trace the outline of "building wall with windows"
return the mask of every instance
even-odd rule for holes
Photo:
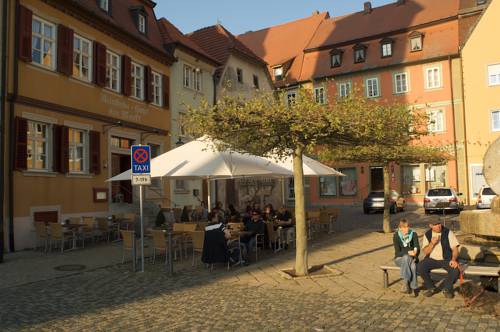
[[[108,2],[85,1],[73,2],[21,0],[18,8],[10,6],[10,58],[9,69],[10,145],[12,176],[12,191],[8,202],[13,205],[10,229],[16,250],[31,247],[35,244],[34,221],[61,222],[70,217],[79,217],[85,215],[100,216],[136,210],[137,190],[131,186],[130,181],[107,183],[106,179],[130,168],[130,144],[153,144],[153,155],[170,148],[169,84],[171,57],[163,50],[151,2],[128,0]],[[168,199],[168,186],[159,185],[146,191],[151,204],[165,204]]]
[[[197,108],[202,101],[206,101],[212,106],[214,99],[214,88],[213,74],[215,70],[214,64],[204,61],[198,57],[177,48],[174,54],[177,60],[173,65],[171,69],[172,78],[171,91],[171,102],[172,106],[171,111],[172,120],[171,139],[171,146],[176,148],[176,144],[187,143],[189,139],[184,131],[182,124],[182,119],[187,113],[189,107]],[[186,205],[197,206],[202,199],[203,187],[201,180],[178,180],[171,183],[171,199],[174,206],[181,207]],[[198,195],[194,196],[194,190]]]
[[[467,152],[466,161],[469,190],[469,197],[472,203],[476,203],[477,193],[481,186],[486,184],[483,174],[483,158],[490,144],[500,137],[500,47],[492,38],[493,31],[495,31],[500,13],[500,4],[499,0],[492,0],[477,24],[472,31],[462,51],[463,85],[465,105],[464,115],[466,123],[464,142]]]

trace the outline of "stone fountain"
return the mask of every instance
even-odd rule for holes
[[[500,198],[497,193],[500,193],[500,137],[489,147],[484,158],[484,175],[487,182],[497,195],[497,196],[492,202],[491,210],[475,210],[462,212],[459,217],[460,229],[463,233],[468,234],[465,239],[465,248],[472,252],[478,252],[467,244],[477,245],[481,252],[475,257],[490,263],[498,263],[500,260]]]

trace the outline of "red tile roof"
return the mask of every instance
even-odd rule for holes
[[[336,17],[322,21],[314,37],[306,48],[312,49],[330,46],[347,42],[354,40],[396,31],[448,18],[455,17],[458,15],[460,0],[423,0],[407,0],[401,5],[395,3],[373,8],[371,13],[366,14],[362,11],[340,17]]]
[[[221,64],[206,52],[197,44],[192,40],[186,36],[176,27],[169,21],[165,18],[161,18],[158,22],[162,39],[164,44],[167,48],[167,50],[178,45],[180,45],[192,52],[193,52],[202,57],[207,61],[217,66]]]
[[[266,61],[269,65],[269,70],[272,77],[272,67],[278,65],[283,65],[284,69],[284,80],[275,82],[275,86],[281,86],[295,82],[298,78],[302,69],[303,57],[303,51],[310,41],[321,22],[329,17],[328,12],[312,14],[312,16],[264,29],[258,31],[245,33],[236,37],[255,53]]]
[[[98,1],[94,0],[69,0],[82,7],[94,16],[104,20],[108,24],[117,28],[132,36],[163,53],[167,54],[163,47],[163,43],[160,34],[154,9],[155,3],[148,0],[114,0],[109,2],[110,6],[110,16],[98,6]],[[138,31],[131,10],[135,8],[141,8],[147,15],[147,36]]]
[[[459,48],[459,27],[458,20],[455,20],[417,30],[424,33],[422,51],[414,52],[410,52],[409,37],[407,32],[396,34],[390,36],[394,41],[392,50],[394,54],[390,57],[384,58],[381,57],[381,50],[380,37],[363,43],[367,47],[366,52],[366,61],[362,63],[354,63],[353,44],[349,44],[338,48],[344,52],[342,56],[342,66],[331,69],[331,56],[330,52],[332,48],[305,52],[303,68],[297,80],[297,82],[334,76],[402,64],[445,57],[458,54]]]
[[[220,64],[226,64],[230,54],[235,52],[259,64],[266,65],[268,64],[253,52],[241,42],[230,32],[221,25],[216,25],[200,29],[189,34],[187,36],[201,47],[204,51],[217,60]]]

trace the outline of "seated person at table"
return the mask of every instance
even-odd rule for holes
[[[255,211],[259,213],[260,215],[261,213],[261,211],[259,203],[254,203],[252,207],[252,211]]]
[[[285,206],[281,206],[276,215],[276,217],[277,225],[283,228],[284,229],[285,239],[285,247],[288,248],[288,244],[293,241],[294,231],[293,225],[294,226],[291,213],[287,210]]]
[[[272,204],[267,204],[264,209],[263,218],[263,220],[267,222],[268,221],[272,221],[274,218],[276,213],[275,212],[273,208]]]
[[[231,240],[231,234],[228,228],[222,223],[215,223],[205,227],[205,237],[203,249],[202,260],[203,262],[208,264],[219,263],[226,263],[228,260],[232,264],[238,263],[240,259],[240,249],[238,246],[238,241]]]
[[[256,238],[257,234],[264,234],[266,226],[262,219],[260,215],[257,211],[253,211],[251,219],[245,222],[245,231],[249,233],[241,237],[241,243],[245,244],[246,252],[245,256],[248,258],[253,251],[256,244]]]
[[[400,219],[398,230],[394,233],[393,240],[395,255],[394,263],[400,267],[400,275],[403,280],[403,285],[402,292],[404,293],[417,295],[416,291],[418,287],[417,281],[416,266],[420,249],[418,238],[418,234],[409,227],[409,222],[405,219]]]
[[[238,219],[240,218],[240,214],[235,208],[233,204],[230,204],[226,213],[229,219]]]

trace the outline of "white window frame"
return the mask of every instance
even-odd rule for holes
[[[88,130],[86,130],[79,128],[72,128],[72,127],[68,129],[69,133],[68,136],[69,142],[68,140],[69,156],[69,174],[89,174],[89,134]],[[75,160],[76,152],[78,147],[83,147],[82,159],[83,157],[83,169],[80,171],[71,171],[71,162]],[[73,134],[80,131],[83,135],[83,143],[79,143],[75,142],[75,136],[71,134],[73,130]]]
[[[393,77],[394,87],[394,94],[401,94],[408,93],[410,90],[410,86],[409,73],[407,72],[396,72],[398,73],[394,73]],[[402,90],[398,89],[398,77],[404,77],[404,80],[406,89],[404,90]]]
[[[493,110],[491,113],[491,128],[493,132],[499,132],[500,130],[500,110]],[[495,127],[495,114],[498,118],[498,127]]]
[[[37,16],[33,16],[32,21],[32,28],[35,21],[39,22],[41,26],[41,34],[37,33],[32,29],[32,38],[31,42],[33,47],[33,41],[36,37],[40,39],[40,62],[34,61],[33,53],[36,48],[32,47],[32,63],[38,66],[52,70],[55,70],[57,61],[57,51],[56,53],[57,45],[57,34],[56,25],[41,18]],[[45,65],[43,62],[44,57],[43,56],[43,46],[46,42],[50,43],[51,62],[50,65]],[[51,26],[53,34],[50,38],[44,35],[45,26]]]
[[[445,110],[443,109],[433,109],[427,111],[428,117],[429,118],[428,131],[431,133],[442,133],[446,131],[446,117]],[[435,115],[437,114],[441,114],[441,128],[436,127],[439,126],[435,120]]]
[[[283,68],[282,66],[278,66],[273,68],[273,72],[275,80],[282,80],[283,78]]]
[[[146,16],[143,14],[139,13],[137,17],[138,31],[144,34],[146,34]]]
[[[109,0],[100,0],[99,3],[100,8],[105,11],[108,12],[109,12]]]
[[[369,77],[371,78],[366,78],[365,82],[366,88],[366,97],[369,98],[376,98],[381,96],[380,86],[378,77]],[[376,94],[374,93],[375,91],[375,86],[376,88]],[[370,92],[371,89],[371,94]]]
[[[92,41],[80,35],[74,34],[74,40],[75,40],[73,48],[73,71],[72,75],[73,77],[86,82],[91,82],[93,73],[92,71],[93,65],[93,46]],[[88,76],[86,77],[82,75],[82,69],[84,68],[83,63],[83,56],[88,58],[87,64],[88,68],[87,67]],[[88,43],[88,54],[83,54],[83,43]],[[77,44],[76,42],[77,38],[79,41],[80,49],[75,48]],[[79,55],[79,59],[78,64],[75,60],[77,55]],[[75,69],[79,71],[79,75],[75,74]]]
[[[192,88],[192,74],[193,68],[190,66],[186,64],[184,64],[183,71],[183,86],[186,88]]]
[[[121,56],[109,50],[106,50],[106,88],[112,91],[119,92],[121,87]],[[112,62],[112,58],[116,58],[116,66],[113,66]],[[113,80],[116,79],[116,89],[113,88]],[[116,77],[114,79],[112,73],[116,73]]]
[[[356,49],[354,52],[355,59],[354,60],[355,63],[362,63],[366,61],[366,49],[364,48],[359,48],[361,49]],[[362,60],[358,60],[358,53],[359,55],[361,51],[362,56]]]
[[[152,87],[152,104],[160,107],[163,105],[162,82],[162,76],[159,72],[151,71]]]
[[[350,96],[352,89],[352,85],[350,81],[345,81],[347,82],[342,82],[338,83],[338,93],[339,97],[344,98],[346,98]]]
[[[425,89],[428,90],[437,89],[442,88],[443,84],[442,79],[442,73],[441,66],[433,66],[431,67],[426,67],[425,70]],[[433,71],[432,78],[432,80],[429,80],[429,73]],[[434,72],[437,71],[437,80],[435,74]]]
[[[49,123],[38,121],[32,120],[28,120],[27,146],[31,145],[32,151],[32,165],[31,169],[28,165],[28,171],[43,172],[49,172],[51,169],[51,162],[52,154],[51,155],[52,140],[51,142],[52,136],[51,134],[52,130],[52,125]],[[44,142],[45,148],[45,164],[46,168],[37,168],[33,167],[35,164],[38,155],[36,147],[36,143],[40,141]],[[35,134],[30,131],[30,125],[40,125],[45,126],[45,130],[46,136],[40,139]]]
[[[491,64],[493,65],[488,65],[487,69],[488,73],[488,86],[496,86],[500,85],[500,64]]]
[[[384,42],[381,47],[382,57],[391,57],[392,55],[392,43],[390,42]]]
[[[131,67],[131,76],[132,92],[131,96],[136,99],[143,101],[144,99],[144,66],[138,63],[134,62],[132,62]],[[137,75],[136,69],[140,69],[139,73],[141,75]],[[139,96],[137,93],[139,90]]]
[[[318,87],[315,87],[314,90],[314,94],[315,102],[322,105],[326,104],[326,101],[325,88],[322,86]]]
[[[202,79],[203,75],[202,74],[202,70],[199,68],[194,68],[193,73],[193,89],[196,91],[201,91],[202,89]]]
[[[331,67],[340,67],[342,64],[342,54],[338,53],[334,54],[331,54],[331,58],[330,59],[331,63]]]
[[[418,52],[423,50],[423,40],[422,36],[416,36],[411,38],[410,39],[410,52]],[[418,49],[414,49],[413,46],[413,41],[417,41],[418,39],[419,47]]]

